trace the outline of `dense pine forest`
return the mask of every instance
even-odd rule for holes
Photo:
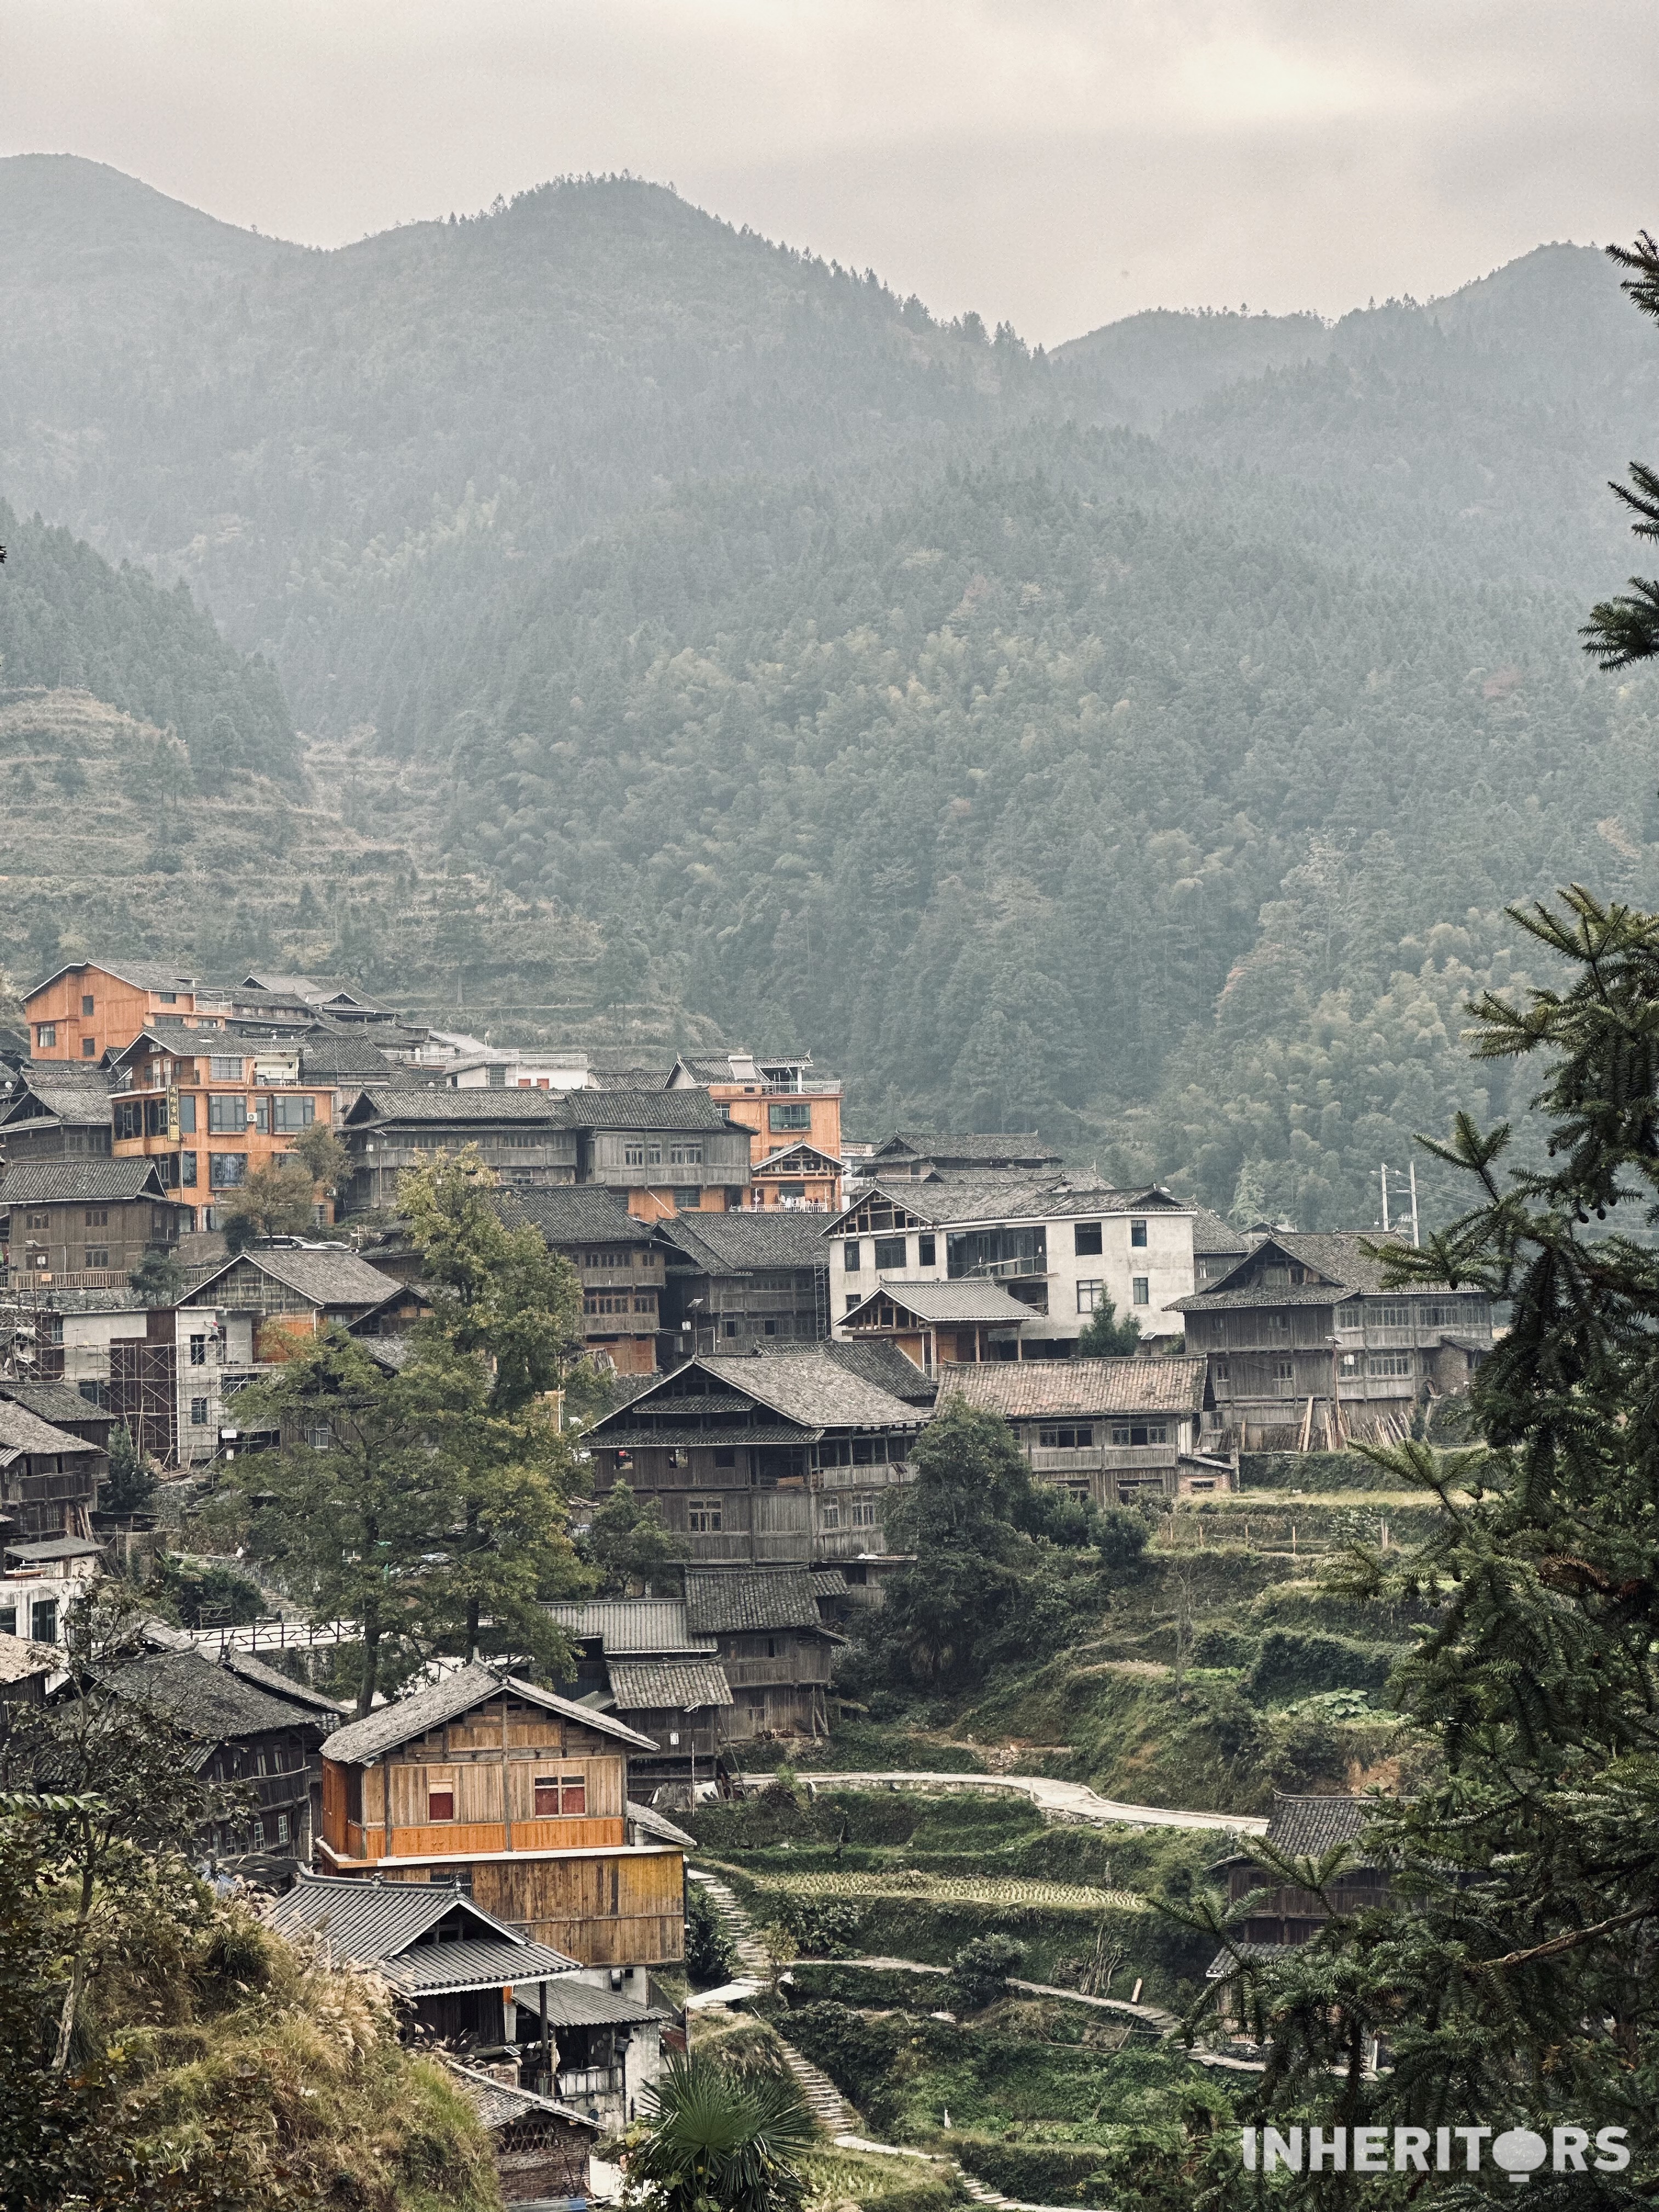
[[[1459,1104],[1493,1110],[1458,1036],[1470,992],[1534,971],[1501,908],[1571,878],[1659,905],[1659,772],[1652,680],[1596,678],[1577,649],[1583,607],[1626,574],[1628,541],[1602,483],[1645,448],[1656,392],[1651,350],[1600,253],[1550,246],[1439,303],[1391,302],[1348,316],[1141,315],[1044,355],[970,315],[945,325],[878,282],[726,227],[653,185],[580,179],[325,254],[234,230],[91,163],[33,157],[0,164],[0,491],[130,568],[109,571],[59,531],[28,533],[4,577],[7,607],[55,597],[69,629],[27,611],[4,641],[6,684],[75,684],[180,733],[198,781],[261,773],[386,841],[416,834],[398,793],[428,790],[417,857],[610,948],[641,997],[755,1042],[804,1042],[848,1079],[858,1134],[903,1117],[990,1127],[1040,1122],[1075,1158],[1128,1178],[1155,1174],[1244,1219],[1269,1212],[1312,1228],[1370,1218],[1376,1166]],[[350,892],[320,855],[319,896],[358,963],[394,977],[406,873]],[[183,580],[235,647],[177,697]],[[307,792],[274,684],[316,747],[350,750],[350,789]],[[448,921],[456,991],[489,1004],[492,964],[467,942],[466,902]]]

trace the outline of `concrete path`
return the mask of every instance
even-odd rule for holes
[[[1060,1820],[1086,1823],[1212,1831],[1219,1833],[1264,1835],[1268,1825],[1266,1818],[1139,1805],[1104,1799],[1085,1785],[1042,1777],[901,1771],[799,1774],[797,1778],[814,1796],[819,1789],[937,1789],[1023,1793],[1044,1813]],[[744,1787],[765,1787],[771,1776],[744,1776]]]

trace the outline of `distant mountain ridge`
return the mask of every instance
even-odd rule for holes
[[[629,179],[549,186],[469,222],[415,225],[327,255],[234,232],[88,164],[0,163],[0,483],[120,553],[187,578],[240,643],[271,652],[301,721],[348,764],[345,812],[359,836],[392,821],[516,915],[512,945],[490,939],[490,896],[440,901],[420,956],[423,982],[562,1018],[572,1002],[535,943],[580,944],[664,1008],[696,1007],[735,1037],[803,1036],[847,1078],[867,1134],[886,1120],[1042,1127],[1127,1183],[1158,1175],[1223,1211],[1322,1226],[1366,1220],[1376,1168],[1460,1104],[1496,1110],[1503,1074],[1470,1069],[1458,1036],[1465,997],[1519,975],[1500,908],[1573,875],[1659,906],[1654,684],[1595,678],[1577,650],[1583,606],[1632,565],[1606,480],[1647,447],[1659,362],[1602,255],[1555,245],[1425,307],[1401,301],[1340,319],[1142,315],[1034,357],[1012,332],[940,324],[866,277],[778,248]],[[400,898],[392,883],[364,904],[356,942],[395,975]]]

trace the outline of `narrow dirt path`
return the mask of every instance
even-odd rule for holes
[[[1091,1824],[1164,1827],[1233,1834],[1265,1835],[1268,1823],[1265,1817],[1152,1807],[1103,1799],[1086,1785],[1040,1777],[896,1770],[863,1772],[799,1772],[798,1779],[812,1795],[821,1789],[885,1787],[1014,1792],[1024,1795],[1048,1814]],[[744,1786],[765,1787],[771,1776],[744,1776]]]

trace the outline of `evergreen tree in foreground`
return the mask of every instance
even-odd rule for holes
[[[1605,902],[1579,886],[1513,917],[1554,960],[1559,984],[1472,1006],[1477,1058],[1540,1063],[1548,1156],[1540,1170],[1509,1166],[1510,1127],[1482,1133],[1465,1114],[1434,1153],[1473,1183],[1473,1207],[1418,1251],[1391,1254],[1392,1278],[1478,1288],[1510,1305],[1512,1322],[1474,1381],[1478,1445],[1443,1455],[1417,1443],[1367,1455],[1439,1503],[1434,1533],[1401,1566],[1356,1549],[1346,1565],[1354,1594],[1419,1600],[1437,1617],[1392,1682],[1393,1699],[1431,1753],[1431,1779],[1411,1798],[1379,1801],[1365,1856],[1392,1870],[1386,1905],[1330,1918],[1303,1949],[1262,1959],[1237,1946],[1237,1919],[1208,1922],[1232,1954],[1226,1988],[1269,2060],[1251,2117],[1272,2124],[1423,2129],[1533,2129],[1550,2147],[1529,2203],[1584,2207],[1650,2202],[1659,2182],[1659,916]],[[1453,2171],[1391,2171],[1366,2179],[1367,2202],[1507,2195],[1510,2184],[1491,2163],[1470,2175],[1458,2143]],[[1653,627],[1614,628],[1609,607],[1595,609],[1588,645],[1609,666],[1659,652],[1659,589],[1646,585]],[[1352,1854],[1293,1862],[1262,1849],[1263,1882],[1325,1893]],[[1659,314],[1659,250],[1645,233],[1624,261],[1638,307]],[[1243,2171],[1236,2152],[1209,2161],[1221,2198],[1254,2202],[1267,2181]],[[1304,2202],[1347,2201],[1354,2182],[1328,2170],[1297,2183]],[[1659,502],[1659,480],[1637,471],[1641,497]],[[1659,503],[1641,509],[1659,535]]]
[[[1659,655],[1659,581],[1632,576],[1629,592],[1595,605],[1583,633],[1588,649],[1607,672]],[[1607,252],[1616,264],[1632,272],[1621,287],[1642,313],[1659,319],[1659,243],[1644,230],[1629,248],[1609,246]],[[1613,482],[1609,488],[1634,516],[1632,532],[1640,538],[1659,538],[1659,473],[1642,463],[1631,463],[1629,486]]]

